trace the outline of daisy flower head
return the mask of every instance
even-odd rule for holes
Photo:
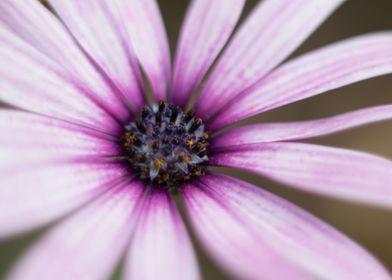
[[[8,274],[8,279],[107,279],[122,261],[124,279],[197,279],[201,277],[192,243],[174,198],[182,201],[192,230],[205,249],[222,268],[237,279],[391,279],[389,272],[368,252],[337,230],[293,204],[261,188],[211,169],[214,165],[253,172],[295,188],[328,196],[367,203],[388,208],[392,207],[392,161],[366,153],[305,143],[300,140],[318,137],[392,117],[392,105],[376,106],[324,119],[300,122],[254,124],[225,130],[230,125],[258,114],[362,80],[392,72],[392,32],[383,32],[355,37],[316,50],[285,62],[287,58],[344,0],[261,0],[235,31],[246,0],[192,0],[187,10],[172,67],[164,25],[156,0],[49,0],[46,8],[36,0],[1,0],[0,8],[0,99],[14,108],[0,110],[0,238],[5,239],[53,223],[52,227],[26,253]],[[196,91],[200,91],[191,110],[187,105]],[[150,88],[153,101],[148,102],[147,92]]]

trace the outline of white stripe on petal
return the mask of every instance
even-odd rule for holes
[[[27,231],[50,222],[58,218],[86,202],[107,189],[128,174],[116,166],[105,163],[101,156],[114,155],[115,147],[111,142],[88,135],[85,131],[74,125],[31,114],[7,110],[0,110],[0,238],[9,236]]]
[[[322,119],[306,121],[275,123],[267,123],[244,126],[230,130],[217,137],[213,141],[211,146],[214,148],[222,148],[232,146],[260,143],[305,139],[313,138],[331,134],[363,125],[369,124],[382,121],[387,120],[392,118],[392,105],[382,105],[359,110],[331,117]]]
[[[228,272],[236,276],[236,279],[290,279],[297,280],[310,279],[308,274],[288,261],[285,257],[280,256],[267,242],[258,236],[243,222],[241,213],[236,212],[228,209],[227,205],[216,200],[207,193],[203,191],[204,185],[190,185],[183,189],[187,211],[190,217],[197,236],[207,251],[215,260],[220,265]],[[216,184],[226,184],[223,181]]]
[[[392,50],[390,46],[392,42],[392,31],[361,36],[330,45],[297,58],[281,66],[264,79],[247,90],[234,100],[219,114],[215,116],[211,125],[211,129],[217,129],[226,125],[263,112],[335,89],[353,83],[392,72]]]
[[[392,208],[392,161],[365,153],[336,148],[326,147],[317,145],[285,142],[276,142],[241,146],[228,151],[223,151],[213,156],[210,164],[231,167],[252,171],[303,190],[315,193],[387,207]]]
[[[64,26],[56,16],[51,13],[36,0],[4,0],[0,2],[0,24],[1,28],[6,28],[13,32],[18,37],[37,50],[57,63],[61,68],[61,73],[66,79],[77,87],[83,89],[84,93],[112,114],[116,114],[119,119],[128,120],[129,116],[129,111],[119,97],[119,93],[108,80],[102,72],[94,67]],[[112,63],[110,60],[105,63]]]
[[[240,15],[245,2],[244,0],[193,0],[190,5],[183,24],[177,50],[176,61],[174,71],[172,90],[173,94],[173,102],[178,105],[184,106],[199,83],[202,79],[231,34]]]
[[[200,96],[196,105],[196,112],[204,119],[212,115],[235,96],[262,78],[285,59],[344,1],[342,0],[263,0],[255,9],[236,34],[213,71]]]
[[[156,100],[166,99],[166,95],[168,84],[170,78],[171,66],[169,48],[168,42],[164,25],[160,12],[158,4],[156,0],[104,0],[108,9],[113,12],[113,18],[117,27],[117,32],[123,32],[124,41],[127,45],[132,47],[135,54],[151,83],[154,95]]]
[[[111,190],[55,227],[28,251],[21,261],[14,269],[8,279],[22,280],[33,279],[50,280],[57,279],[61,280],[72,279],[104,279],[108,278],[119,262],[122,255],[125,251],[135,224],[139,216],[139,205],[143,186],[138,183],[129,183],[123,186]]]
[[[143,95],[139,88],[141,79],[137,63],[130,47],[123,40],[120,27],[114,24],[113,21],[118,20],[116,15],[111,16],[106,5],[103,3],[106,1],[86,0],[82,1],[74,0],[49,0],[50,4],[52,5],[56,12],[76,39],[91,57],[105,72],[113,83],[121,92],[123,101],[129,103],[138,109],[142,107],[144,102]]]
[[[166,280],[183,280],[200,279],[200,277],[194,252],[187,232],[173,200],[167,192],[154,190],[151,194],[148,194],[147,201],[132,241],[126,265],[125,279],[152,280],[159,279]]]
[[[108,132],[109,132],[118,126],[113,118],[86,95],[86,92],[72,84],[66,79],[67,73],[57,64],[49,58],[30,46],[0,25],[0,99],[13,105],[27,110],[46,115],[75,122]]]
[[[340,279],[344,280],[355,279],[390,279],[390,276],[383,266],[361,247],[331,227],[310,214],[290,203],[268,192],[251,185],[223,175],[206,175],[198,187],[191,186],[185,190],[185,197],[186,205],[193,224],[202,240],[209,250],[213,252],[220,261],[229,265],[228,269],[243,268],[242,274],[236,274],[242,279]],[[289,263],[301,269],[304,275],[287,271]],[[232,254],[241,249],[245,250],[247,245],[247,255]],[[244,256],[252,256],[250,261]],[[246,274],[253,270],[253,275]]]

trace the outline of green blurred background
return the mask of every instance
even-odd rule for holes
[[[369,250],[377,257],[392,271],[392,211],[383,210],[375,207],[370,207],[309,194],[300,192],[252,175],[238,172],[237,176],[280,195],[308,210],[342,231]],[[247,123],[271,121],[303,120],[324,117],[374,105],[392,103],[392,76],[389,75],[369,80],[335,90],[326,94],[293,104],[248,120]],[[292,57],[327,44],[355,35],[384,30],[392,30],[392,0],[349,0],[332,16],[294,53]],[[392,160],[392,122],[389,121],[355,129],[332,136],[325,137],[311,142],[326,145],[349,148],[374,153]],[[173,53],[179,30],[188,2],[184,0],[159,0],[167,29]],[[44,229],[27,236],[0,242],[0,280],[10,266],[39,235]],[[203,279],[229,279],[200,249],[197,243],[199,259],[203,272]],[[258,1],[248,0],[242,19]],[[118,278],[119,270],[114,278]]]

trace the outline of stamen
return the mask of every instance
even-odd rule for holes
[[[169,190],[175,190],[179,188],[182,183],[189,181],[196,177],[204,175],[207,161],[208,161],[208,135],[205,131],[202,119],[195,117],[193,112],[184,113],[180,108],[167,103],[161,100],[159,103],[144,107],[139,115],[134,121],[125,126],[124,132],[122,138],[122,147],[124,152],[124,156],[129,164],[131,171],[136,177],[148,181],[151,185],[165,188]]]

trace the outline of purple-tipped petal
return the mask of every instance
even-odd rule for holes
[[[236,121],[297,101],[353,83],[370,78],[392,72],[392,35],[391,31],[369,35],[365,35],[343,41],[306,54],[283,65],[277,69],[267,77],[244,92],[239,97],[235,99],[217,115],[212,119],[211,129],[217,129]]]
[[[107,8],[113,12],[113,19],[117,28],[117,32],[123,32],[124,39],[125,43],[131,45],[140,63],[151,83],[154,95],[156,100],[166,99],[166,93],[170,76],[170,70],[171,66],[169,48],[168,42],[164,25],[160,12],[159,7],[156,0],[103,0],[107,3]]]
[[[187,209],[193,225],[204,244],[215,257],[231,271],[235,272],[240,279],[343,279],[392,279],[388,273],[379,262],[362,248],[339,232],[310,214],[290,203],[266,191],[235,179],[221,175],[206,175],[198,186],[190,186],[185,189],[185,198]],[[292,264],[303,271],[303,276],[297,271],[292,274],[283,274]],[[248,254],[237,254],[242,250]]]
[[[143,187],[140,183],[129,183],[123,186],[111,190],[58,225],[28,251],[21,261],[14,269],[8,279],[22,280],[39,279],[45,280],[60,279],[107,279],[118,264],[125,250],[140,212],[139,204]]]
[[[218,148],[250,144],[305,139],[312,138],[326,135],[363,125],[390,119],[392,118],[392,105],[383,105],[359,110],[323,119],[306,121],[279,123],[270,123],[250,125],[237,128],[228,131],[217,137],[211,144],[211,148]]]
[[[141,78],[139,70],[129,42],[125,42],[121,35],[121,23],[116,14],[111,15],[109,9],[110,5],[110,1],[106,1],[86,0],[82,1],[74,0],[50,0],[49,2],[75,38],[81,45],[87,53],[99,66],[107,75],[114,84],[121,92],[124,102],[128,102],[139,110],[143,105],[144,101],[143,94],[140,90],[139,85]]]
[[[191,95],[223,47],[233,30],[241,13],[245,0],[217,0],[213,1],[207,0],[193,0],[190,5],[181,31],[175,63],[172,89],[173,95],[172,97],[175,104],[185,106]]]
[[[38,227],[56,219],[88,201],[108,188],[126,175],[124,171],[113,165],[105,164],[100,156],[112,155],[114,152],[112,143],[88,135],[77,127],[58,121],[26,113],[2,110],[0,114],[0,164],[0,238],[11,236]]]
[[[151,280],[160,279],[182,280],[195,279],[200,279],[196,258],[187,231],[172,199],[168,193],[156,190],[149,194],[137,227],[131,243],[130,249],[126,264],[125,273],[125,279]]]
[[[344,0],[331,0],[327,1],[313,0],[265,0],[260,3],[242,26],[231,42],[213,71],[196,104],[196,111],[201,117],[206,119],[217,111],[235,96],[262,78],[285,59],[341,4]]]
[[[0,48],[0,99],[19,107],[35,112],[69,120],[91,126],[101,130],[110,131],[116,123],[107,113],[93,103],[81,90],[76,88],[62,78],[64,73],[57,64],[0,26],[0,39],[1,43]]]
[[[39,1],[33,0],[4,0],[0,2],[0,24],[1,28],[6,28],[39,52],[57,62],[62,68],[61,74],[67,80],[84,91],[84,93],[98,105],[102,107],[122,120],[128,120],[129,116],[129,110],[121,100],[119,91],[113,87],[104,74],[93,66],[57,17],[47,10]],[[133,97],[136,99],[139,92],[135,90]],[[56,95],[63,94],[59,90]],[[31,71],[20,73],[27,73],[31,74]],[[90,36],[95,36],[91,32]]]
[[[211,161],[213,165],[232,167],[254,172],[287,184],[299,189],[324,195],[367,203],[390,208],[392,207],[392,161],[368,154],[349,150],[308,144],[285,142],[287,143],[269,143],[249,145],[245,145],[235,149],[220,152],[214,155]]]

